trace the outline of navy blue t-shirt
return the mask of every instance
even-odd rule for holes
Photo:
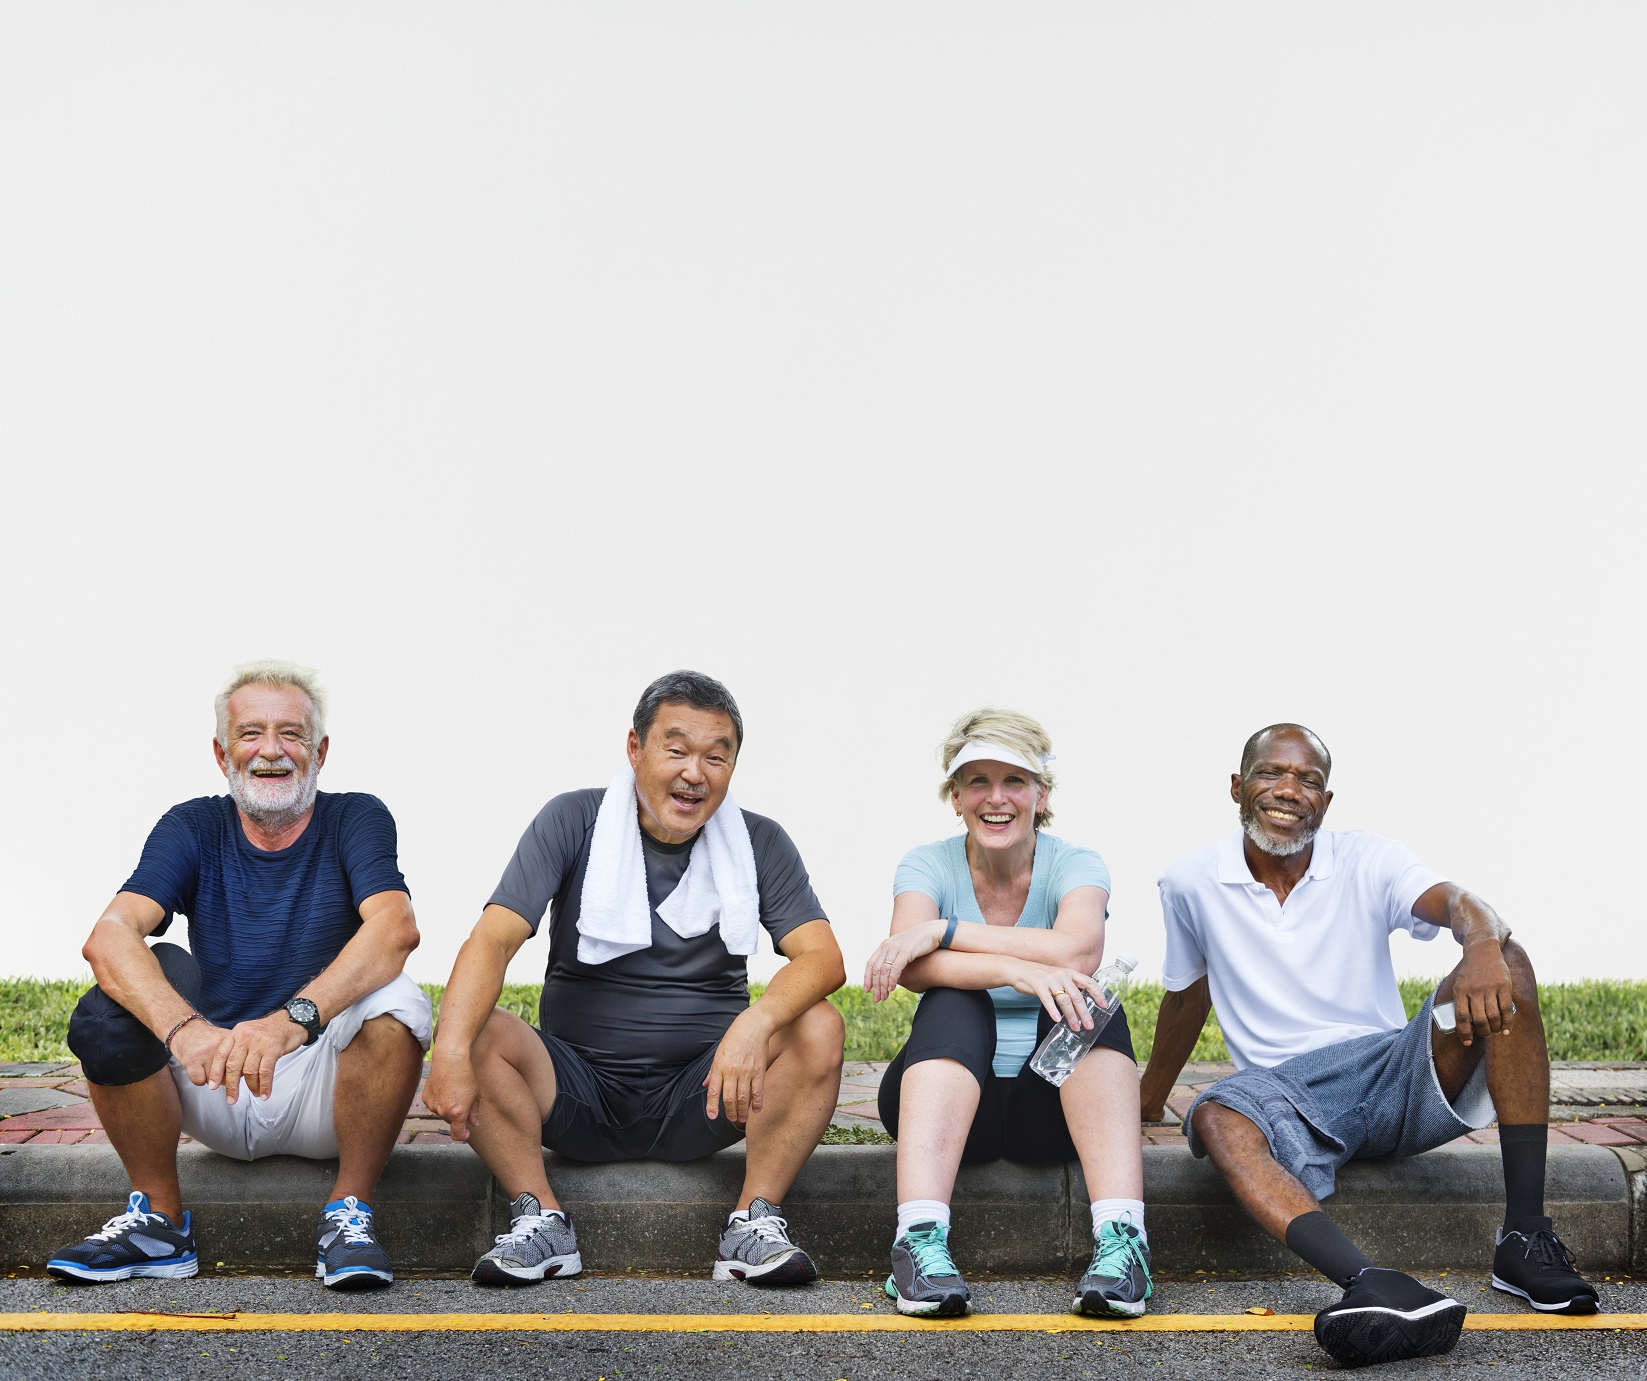
[[[408,890],[398,866],[396,829],[391,814],[377,797],[359,793],[318,793],[310,823],[295,843],[277,852],[258,849],[247,840],[231,797],[202,797],[175,806],[162,817],[147,838],[139,865],[122,889],[151,898],[168,913],[153,934],[163,934],[177,912],[189,917],[189,946],[203,976],[198,1009],[215,1024],[225,1026],[270,1014],[326,968],[360,928],[359,903],[378,892]]]

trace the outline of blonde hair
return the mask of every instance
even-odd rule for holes
[[[277,659],[266,659],[238,665],[215,700],[217,741],[227,750],[228,744],[228,702],[234,693],[247,685],[290,686],[302,691],[308,698],[312,706],[311,729],[314,743],[318,744],[326,735],[326,695],[316,671],[289,661]]]
[[[951,766],[958,754],[971,742],[993,743],[1009,749],[1029,761],[1043,764],[1033,778],[1050,793],[1056,780],[1044,761],[1052,755],[1050,739],[1039,722],[1025,715],[991,707],[983,707],[968,714],[956,721],[939,750],[939,758],[946,775],[938,794],[940,801],[948,802],[957,788]],[[1036,814],[1034,825],[1037,831],[1051,822],[1053,815],[1049,806],[1043,806]]]

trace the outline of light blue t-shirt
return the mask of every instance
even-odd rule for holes
[[[1100,855],[1040,831],[1037,840],[1029,892],[1017,926],[1052,929],[1062,898],[1077,887],[1092,886],[1111,891],[1110,874]],[[902,859],[895,876],[894,895],[915,891],[933,898],[942,917],[955,916],[964,922],[985,923],[972,884],[965,848],[966,835],[962,834],[913,849]],[[997,1040],[992,1069],[998,1078],[1015,1078],[1034,1050],[1040,1004],[1037,998],[1006,986],[988,990],[996,1011]]]

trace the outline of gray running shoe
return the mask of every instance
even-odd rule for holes
[[[1102,1223],[1097,1231],[1093,1259],[1077,1288],[1073,1307],[1076,1312],[1087,1315],[1133,1318],[1141,1316],[1152,1293],[1150,1250],[1131,1221],[1110,1220]]]
[[[729,1219],[721,1235],[713,1276],[716,1281],[741,1280],[760,1285],[797,1285],[817,1280],[817,1272],[808,1255],[788,1238],[786,1220],[780,1215],[779,1207],[757,1197],[750,1204],[748,1221]]]
[[[535,1283],[550,1278],[580,1275],[583,1266],[570,1216],[558,1209],[545,1212],[536,1197],[524,1191],[511,1202],[511,1231],[495,1237],[495,1247],[480,1258],[471,1272],[471,1279],[480,1284],[505,1286]]]
[[[892,1272],[884,1287],[886,1295],[895,1301],[898,1312],[906,1315],[952,1317],[967,1315],[970,1309],[969,1292],[952,1258],[947,1243],[949,1228],[934,1220],[912,1224],[907,1232],[896,1241],[891,1252]]]
[[[317,1229],[317,1258],[316,1275],[328,1288],[348,1290],[382,1288],[394,1281],[389,1256],[375,1238],[371,1209],[352,1195],[326,1206],[322,1211]]]

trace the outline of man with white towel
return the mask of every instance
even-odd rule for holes
[[[744,735],[741,714],[726,687],[702,673],[679,671],[657,679],[640,698],[627,739],[627,763],[607,787],[557,795],[535,817],[457,960],[443,999],[424,1101],[475,1149],[511,1198],[511,1228],[474,1267],[473,1280],[510,1286],[574,1275],[583,1269],[573,1225],[548,1184],[541,1148],[583,1161],[696,1160],[748,1137],[747,1167],[740,1197],[721,1234],[713,1278],[767,1285],[803,1284],[817,1278],[812,1261],[790,1239],[779,1205],[833,1115],[842,1064],[844,1025],[827,997],[846,980],[841,953],[794,844],[775,821],[740,809],[727,792]],[[549,911],[550,952],[537,1029],[497,1006],[508,964]],[[748,1003],[747,963],[763,927],[787,960],[757,1002]]]

